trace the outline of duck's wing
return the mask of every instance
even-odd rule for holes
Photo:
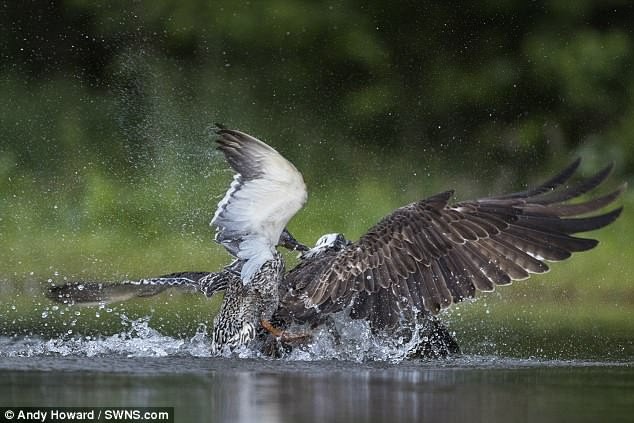
[[[241,275],[243,282],[247,283],[264,262],[273,258],[274,250],[287,223],[303,206],[307,197],[306,189],[302,176],[294,166],[274,149],[258,139],[239,131],[219,127],[216,131],[219,137],[217,141],[219,150],[223,152],[229,164],[236,173],[229,189],[219,204],[211,223],[216,227],[216,241],[222,244],[232,255],[245,261]]]
[[[78,282],[70,282],[63,285],[50,287],[46,293],[48,298],[59,303],[69,304],[94,305],[126,301],[134,298],[154,296],[168,289],[174,288],[185,292],[202,293],[209,297],[217,292],[225,290],[231,279],[237,277],[231,270],[227,269],[217,273],[203,272],[180,272],[153,278],[149,278],[118,283]]]
[[[531,273],[543,273],[549,270],[546,261],[558,261],[566,259],[574,252],[589,250],[597,245],[597,240],[577,237],[572,234],[598,229],[609,224],[620,215],[621,207],[605,213],[592,214],[613,202],[625,190],[625,184],[609,194],[573,204],[564,203],[586,193],[604,181],[610,172],[610,167],[574,185],[565,185],[580,164],[576,161],[557,176],[533,190],[449,205],[452,191],[445,192],[398,209],[383,219],[357,242],[347,247],[330,259],[305,265],[290,274],[289,284],[294,285],[285,305],[294,315],[308,317],[312,309],[320,313],[337,311],[352,305],[351,316],[358,318],[367,318],[380,327],[395,325],[404,314],[416,310],[435,314],[454,303],[474,296],[476,291],[492,291],[496,285],[506,285],[512,281],[528,278]]]

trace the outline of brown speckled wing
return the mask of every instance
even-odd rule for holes
[[[506,285],[512,281],[528,278],[531,273],[543,273],[549,270],[545,261],[559,261],[570,257],[571,253],[588,250],[597,245],[597,240],[572,236],[573,234],[598,229],[611,223],[620,215],[621,207],[605,213],[592,214],[613,202],[625,190],[625,184],[609,194],[574,204],[564,203],[593,189],[606,179],[610,171],[609,167],[575,185],[564,186],[580,164],[577,160],[561,173],[533,190],[449,205],[453,192],[448,191],[398,209],[383,219],[357,242],[321,263],[312,263],[290,272],[287,282],[294,289],[283,305],[291,310],[296,318],[308,318],[317,315],[310,310],[317,310],[321,313],[339,311],[351,305],[352,317],[371,320],[374,327],[392,327],[413,310],[434,314],[466,298],[472,298],[477,291],[491,291],[498,285]]]

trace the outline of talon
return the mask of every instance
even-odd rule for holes
[[[283,330],[276,327],[268,320],[262,319],[261,324],[264,329],[274,336],[279,340],[286,343],[299,343],[304,342],[310,339],[311,335],[305,332],[297,333],[289,333]]]
[[[262,327],[267,331],[277,338],[281,338],[284,334],[284,331],[280,329],[275,327],[270,321],[263,319],[262,318],[261,323]]]

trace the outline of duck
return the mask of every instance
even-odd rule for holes
[[[152,296],[172,287],[211,296],[223,291],[224,297],[212,329],[211,348],[213,355],[228,354],[241,349],[257,348],[277,357],[311,340],[311,333],[321,326],[331,327],[334,317],[342,315],[351,320],[366,321],[375,336],[415,339],[408,356],[443,357],[460,352],[458,342],[439,317],[442,311],[484,292],[549,271],[548,263],[566,260],[574,253],[591,250],[597,246],[597,240],[576,235],[605,227],[615,221],[622,212],[622,206],[602,211],[617,200],[626,189],[625,183],[606,194],[577,200],[602,184],[612,172],[612,164],[589,177],[570,183],[582,160],[577,159],[552,178],[532,189],[473,200],[453,202],[454,190],[445,191],[400,207],[383,218],[356,241],[347,240],[342,233],[328,233],[319,238],[313,247],[300,244],[286,227],[307,202],[307,189],[302,175],[294,165],[268,144],[244,132],[217,124],[215,128],[217,146],[234,172],[233,180],[217,207],[211,223],[215,230],[215,241],[224,247],[234,261],[217,272],[182,272],[118,284],[74,283],[50,287],[48,297],[57,302],[91,304]],[[279,247],[300,253],[297,265],[288,271]]]

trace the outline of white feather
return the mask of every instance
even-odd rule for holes
[[[242,151],[249,156],[250,163],[258,170],[259,176],[246,181],[239,173],[235,175],[230,187],[220,202],[211,222],[217,229],[217,240],[223,244],[231,254],[246,261],[241,272],[243,283],[247,284],[265,261],[272,259],[281,234],[288,222],[303,206],[307,197],[305,184],[299,170],[275,150],[262,142],[247,135],[239,133],[249,138]]]

